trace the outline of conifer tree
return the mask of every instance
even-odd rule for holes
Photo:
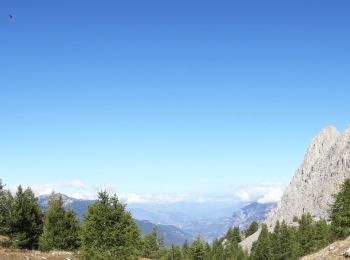
[[[239,227],[235,227],[233,228],[229,228],[229,229],[226,234],[225,238],[230,242],[237,242],[237,243],[241,242],[241,235]]]
[[[207,259],[206,251],[205,250],[205,246],[203,242],[201,240],[199,236],[194,240],[190,248],[190,259],[193,260],[203,260]]]
[[[185,241],[182,247],[183,257],[185,260],[189,260],[191,256],[191,251],[190,246],[188,240],[185,240]]]
[[[12,221],[13,201],[13,197],[10,191],[6,190],[4,185],[3,184],[1,178],[0,180],[0,235],[6,235],[11,237],[12,230],[11,219]]]
[[[271,235],[271,245],[272,249],[273,259],[279,259],[279,257],[281,250],[281,226],[279,221],[277,220],[276,224],[275,225],[273,233]]]
[[[253,234],[258,230],[259,226],[257,222],[255,221],[253,221],[245,232],[244,231],[245,237],[247,237]]]
[[[217,239],[213,242],[210,255],[210,259],[215,260],[223,260],[225,256],[224,248],[222,239],[219,240]]]
[[[125,260],[138,259],[140,253],[141,241],[140,232],[130,213],[125,211],[125,205],[119,202],[118,198],[116,196],[110,197],[107,192],[100,192],[97,201],[89,206],[84,218],[81,237],[81,245],[79,255],[82,259],[108,259]]]
[[[267,227],[264,223],[264,225],[262,225],[262,229],[258,239],[253,245],[252,251],[251,254],[251,259],[254,260],[263,260],[272,259],[273,256],[272,251],[271,240],[269,232]]]
[[[279,240],[280,250],[278,253],[278,257],[274,259],[288,260],[291,260],[298,259],[300,254],[298,241],[297,241],[294,229],[287,226],[287,224],[283,221],[280,228]]]
[[[303,214],[300,220],[299,219],[298,238],[299,239],[301,246],[301,253],[302,255],[306,255],[314,251],[315,250],[314,243],[315,228],[314,227],[311,215],[308,212],[307,214]]]
[[[44,216],[43,229],[43,233],[39,241],[39,248],[44,251],[56,249],[61,250],[74,250],[78,248],[79,244],[79,223],[76,219],[75,214],[72,210],[67,211],[64,209],[63,204],[62,196],[58,194],[53,193],[50,197],[48,203],[48,207],[46,212]]]
[[[315,227],[315,233],[314,237],[315,243],[315,247],[316,249],[320,249],[324,247],[330,243],[331,241],[331,232],[330,227],[325,220],[320,220],[316,222]]]
[[[185,259],[182,252],[181,248],[178,246],[173,244],[168,250],[167,249],[164,255],[160,257],[160,260],[181,260]]]
[[[335,200],[331,208],[330,214],[331,224],[331,228],[334,238],[339,239],[343,239],[350,235],[350,179],[347,179],[342,185],[339,193],[334,196]]]
[[[158,235],[158,228],[154,228],[151,232],[144,237],[142,241],[142,256],[147,258],[154,259],[158,259],[160,255],[160,253],[164,246],[164,239]]]
[[[233,259],[238,260],[242,260],[247,259],[247,257],[244,252],[240,245],[236,242],[230,242],[232,243],[225,244],[224,247],[224,257],[221,259],[229,260]]]
[[[24,189],[19,185],[13,203],[12,217],[11,221],[12,221],[11,225],[12,233],[11,241],[15,247],[32,249],[37,248],[40,235],[42,231],[42,214],[38,204],[37,199],[34,194],[30,188]]]

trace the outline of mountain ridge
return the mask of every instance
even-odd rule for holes
[[[301,217],[301,214],[310,213],[314,220],[324,219],[328,221],[329,215],[329,210],[334,200],[333,195],[338,193],[343,182],[350,177],[350,125],[348,125],[344,132],[340,133],[334,126],[328,126],[321,130],[321,132],[312,139],[309,144],[301,164],[297,169],[276,207],[271,210],[264,221],[268,228],[272,231],[277,221],[284,221],[288,224],[292,224],[294,217]],[[252,244],[259,238],[260,228],[256,233],[245,239],[240,244],[244,249],[250,251]]]
[[[306,153],[300,166],[296,171],[290,183],[286,189],[280,201],[274,209],[269,213],[265,222],[271,229],[277,221],[285,221],[292,224],[294,216],[299,217],[305,213],[310,213],[314,219],[328,219],[329,211],[329,207],[333,202],[333,195],[339,191],[341,185],[346,178],[350,177],[350,124],[342,134],[334,127],[328,126],[321,131],[316,137],[311,140]]]

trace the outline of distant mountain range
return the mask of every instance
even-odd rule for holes
[[[190,243],[192,240],[192,235],[188,234],[179,228],[175,226],[169,225],[155,224],[147,220],[139,220],[134,217],[136,222],[139,227],[141,231],[142,235],[146,235],[153,230],[156,226],[160,235],[163,236],[165,245],[169,245],[173,244],[182,245],[187,239]],[[72,209],[76,214],[78,219],[83,219],[83,216],[88,206],[95,201],[91,200],[81,200],[77,199],[61,194],[66,209]],[[49,195],[39,195],[38,200],[39,206],[44,209],[47,208],[48,203]]]
[[[174,211],[170,212],[172,204],[161,207],[156,206],[152,207],[148,206],[143,208],[139,205],[127,208],[131,213],[140,228],[143,235],[149,233],[154,227],[158,227],[159,233],[163,236],[166,245],[176,244],[181,246],[187,239],[190,243],[198,234],[203,239],[209,242],[224,235],[230,227],[238,226],[244,230],[251,222],[255,221],[259,222],[266,218],[267,213],[277,204],[271,203],[264,204],[253,202],[234,211],[234,209],[229,213],[228,207],[220,211],[219,209],[211,215],[205,214],[200,217],[198,215],[188,214],[183,212],[177,211],[182,209],[178,204]],[[65,208],[74,210],[78,218],[82,219],[85,212],[89,204],[93,203],[93,200],[81,200],[72,198],[62,194]],[[39,206],[46,209],[49,195],[40,195],[38,198]],[[200,206],[194,205],[193,207],[197,206],[197,210],[201,210]]]

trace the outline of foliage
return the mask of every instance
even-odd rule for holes
[[[273,254],[272,253],[271,237],[267,227],[264,223],[264,225],[262,225],[262,229],[258,239],[253,245],[251,255],[251,259],[255,260],[259,260],[272,259]]]
[[[30,188],[24,189],[20,186],[19,186],[13,201],[13,205],[11,211],[11,239],[12,243],[15,247],[22,248],[33,249],[38,247],[39,237],[42,231],[42,214],[38,204],[37,199],[34,194]]]
[[[164,242],[163,238],[158,235],[158,230],[159,229],[155,228],[153,230],[142,239],[142,256],[146,258],[154,259],[158,259],[160,257],[162,249],[164,248]]]
[[[331,224],[331,228],[334,238],[338,239],[342,239],[350,235],[350,179],[347,179],[342,185],[339,193],[333,197],[335,200],[333,206],[332,204],[330,214]]]
[[[277,221],[274,231],[271,236],[271,243],[272,247],[273,259],[298,259],[298,258],[300,254],[299,244],[296,238],[296,232],[295,228],[287,226],[286,222],[282,222],[281,226]]]
[[[230,243],[233,242],[237,242],[237,243],[241,242],[242,238],[241,240],[241,233],[239,227],[235,227],[233,228],[229,228],[229,229],[226,234],[225,237]]]
[[[160,256],[160,259],[163,260],[184,260],[184,254],[182,250],[179,246],[175,245],[172,245],[169,249],[165,251],[164,255]]]
[[[0,235],[3,235],[10,236],[12,232],[11,224],[12,214],[13,197],[11,193],[7,190],[6,190],[4,185],[3,184],[1,178],[0,180]]]
[[[66,211],[63,206],[63,201],[61,195],[53,193],[50,197],[48,203],[48,207],[46,212],[44,216],[43,227],[43,233],[39,241],[39,248],[44,251],[53,250],[53,249],[62,250],[76,250],[79,246],[79,223],[76,219],[74,212],[70,210]]]
[[[253,234],[257,231],[258,231],[259,226],[257,222],[255,221],[253,221],[250,225],[245,231],[244,233],[246,238],[247,237]]]
[[[80,251],[79,256],[84,259],[139,259],[141,243],[140,232],[130,213],[125,211],[125,205],[119,202],[118,198],[115,196],[110,197],[107,192],[100,192],[97,201],[89,206],[84,219],[82,230]]]

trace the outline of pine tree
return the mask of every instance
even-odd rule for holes
[[[244,252],[240,245],[236,242],[232,242],[227,244],[224,246],[224,257],[221,259],[229,260],[233,259],[238,260],[242,260],[247,259],[247,257]]]
[[[255,221],[253,221],[245,232],[244,235],[245,233],[245,237],[247,237],[253,234],[258,230],[259,226],[257,222]]]
[[[287,226],[287,224],[283,221],[281,225],[280,230],[279,240],[280,250],[277,258],[274,259],[287,260],[299,259],[298,258],[300,253],[298,241],[297,241],[294,229],[291,228]]]
[[[205,250],[205,246],[203,242],[201,240],[199,236],[194,240],[190,248],[190,259],[193,260],[203,260],[207,259],[207,256]]]
[[[271,245],[272,249],[273,259],[279,259],[280,254],[281,250],[281,226],[279,221],[277,221],[275,225],[273,233],[271,235]]]
[[[329,244],[331,241],[331,232],[330,227],[325,220],[318,220],[315,225],[314,244],[314,248],[317,250],[322,248]]]
[[[151,232],[144,237],[142,241],[142,256],[148,258],[154,259],[158,259],[160,255],[160,253],[164,246],[164,239],[158,235],[159,230],[157,229],[159,228],[154,228]]]
[[[66,211],[63,206],[63,201],[61,195],[53,193],[50,197],[48,203],[48,207],[44,217],[43,229],[43,233],[39,241],[39,248],[44,251],[56,249],[61,250],[74,250],[78,248],[79,244],[79,223],[76,219],[74,212],[70,210]]]
[[[333,206],[332,204],[330,214],[331,224],[331,228],[334,238],[339,239],[343,239],[350,235],[350,179],[347,179],[342,185],[339,193],[334,196],[335,200]]]
[[[160,257],[160,260],[183,260],[184,258],[181,248],[178,246],[173,244],[169,249],[167,249],[164,255]]]
[[[81,237],[81,245],[79,255],[82,259],[114,259],[123,260],[138,259],[140,253],[141,241],[140,232],[130,213],[125,211],[125,205],[119,202],[118,198],[116,196],[110,197],[107,192],[100,192],[97,201],[89,206],[84,218]]]
[[[299,219],[298,238],[299,242],[300,240],[301,248],[301,253],[302,255],[306,255],[314,251],[315,250],[314,243],[315,230],[312,219],[311,215],[309,213],[307,214],[303,214],[300,220]]]
[[[235,227],[233,228],[229,228],[229,229],[226,234],[225,237],[229,242],[237,242],[237,243],[241,242],[241,235],[239,227]]]
[[[263,260],[272,259],[273,256],[272,251],[271,240],[270,235],[267,227],[264,223],[264,225],[262,225],[262,229],[258,239],[253,245],[253,246],[251,254],[251,259],[254,260]]]
[[[19,186],[16,193],[13,204],[12,221],[11,225],[12,233],[11,241],[15,247],[32,249],[37,248],[40,235],[42,231],[42,214],[37,201],[32,191],[29,187],[23,191],[23,187]]]
[[[0,181],[0,235],[4,235],[9,236],[11,237],[12,231],[12,226],[11,224],[13,208],[13,197],[10,191],[6,190],[4,185],[3,184],[1,178]]]
[[[188,240],[185,240],[183,246],[182,245],[183,258],[187,260],[189,260],[191,256],[191,250]]]
[[[215,260],[224,260],[225,255],[223,243],[222,239],[218,240],[217,238],[213,243],[210,255],[210,259]]]

